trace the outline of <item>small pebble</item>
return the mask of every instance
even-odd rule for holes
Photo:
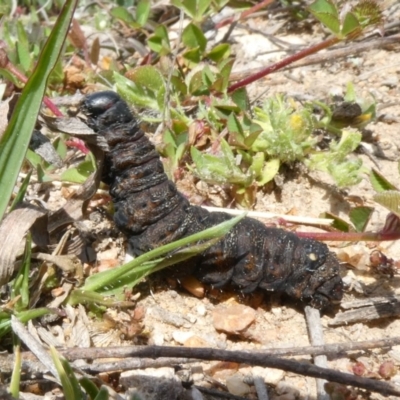
[[[281,370],[270,368],[265,368],[256,366],[252,368],[251,372],[254,377],[261,377],[267,385],[275,386],[284,378],[285,372]]]
[[[246,306],[237,304],[229,307],[223,306],[218,306],[214,309],[212,314],[213,318],[213,324],[216,330],[225,332],[229,334],[238,334],[242,332],[248,328],[255,320],[256,316],[256,312],[253,308]]]
[[[174,331],[172,334],[173,339],[178,343],[180,344],[184,344],[187,340],[193,336],[194,336],[194,333],[189,331],[190,332],[180,331]]]
[[[184,346],[187,347],[211,347],[210,343],[207,342],[207,341],[200,337],[195,335],[189,338],[184,342]]]
[[[239,396],[243,396],[250,392],[250,386],[243,382],[243,375],[239,373],[236,373],[226,379],[226,385],[228,390],[231,394]]]
[[[192,324],[193,324],[197,321],[197,317],[192,314],[188,313],[184,315],[184,318]]]
[[[153,341],[154,345],[160,346],[164,344],[165,339],[164,338],[164,334],[160,332],[154,332],[152,336]]]
[[[198,315],[203,317],[204,316],[206,315],[207,311],[205,306],[203,305],[205,304],[201,304],[196,307],[196,311]]]

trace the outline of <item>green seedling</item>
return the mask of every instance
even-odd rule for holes
[[[84,300],[89,300],[88,293],[96,292],[91,301],[94,302],[99,298],[95,295],[98,293],[102,295],[121,295],[126,288],[132,288],[145,277],[152,273],[185,260],[192,257],[208,248],[222,237],[237,223],[245,216],[242,215],[203,231],[150,251],[115,269],[98,273],[87,278],[85,283],[79,291],[74,291],[70,300],[74,304],[80,301],[81,297],[86,296]]]
[[[370,170],[370,181],[372,185],[377,192],[372,199],[390,211],[386,218],[385,226],[379,232],[367,232],[366,228],[373,211],[371,207],[356,207],[350,211],[349,217],[353,225],[350,224],[333,215],[327,213],[323,216],[334,219],[333,226],[341,232],[337,232],[304,234],[300,233],[299,236],[305,237],[309,237],[321,240],[344,241],[352,242],[359,241],[383,241],[387,240],[391,241],[400,239],[400,193],[397,187],[389,181],[379,172],[374,169]],[[400,175],[400,161],[398,164]]]
[[[99,389],[87,378],[78,379],[71,366],[67,360],[57,353],[56,349],[52,346],[50,346],[50,353],[60,379],[63,390],[63,394],[66,400],[85,400],[89,398],[91,400],[109,400],[109,394],[108,390],[104,385]]]
[[[29,304],[30,298],[29,281],[31,254],[31,237],[28,233],[26,241],[24,254],[21,267],[15,279],[10,283],[11,291],[11,300],[9,306],[0,308],[0,338],[11,332],[11,315],[15,315],[23,322],[40,317],[50,312],[47,308],[42,308],[30,309]]]

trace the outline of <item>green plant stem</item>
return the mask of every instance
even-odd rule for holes
[[[13,339],[14,345],[13,343],[14,355],[14,366],[11,379],[10,386],[10,392],[13,397],[19,398],[19,393],[21,373],[22,358],[21,355],[21,342],[19,338],[15,335],[13,335]]]
[[[349,242],[368,241],[391,241],[400,239],[400,232],[295,232],[299,237],[313,239],[323,241],[345,241]]]
[[[296,61],[297,61],[321,50],[330,47],[335,44],[339,43],[342,39],[332,36],[324,41],[316,45],[307,48],[276,63],[232,85],[228,89],[228,93],[232,92],[238,89],[246,86],[264,77],[289,65]]]

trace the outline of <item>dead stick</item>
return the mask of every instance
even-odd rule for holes
[[[309,355],[313,356],[323,354],[336,356],[342,353],[353,351],[365,351],[376,348],[389,348],[396,345],[400,345],[400,337],[393,337],[395,338],[357,342],[329,344],[321,346],[291,347],[277,348],[269,348],[262,350],[262,354],[277,356],[296,356]],[[92,373],[104,372],[114,370],[153,368],[174,364],[182,364],[194,362],[198,360],[185,358],[178,359],[160,358],[156,360],[142,358],[140,359],[120,360],[113,362],[109,362],[94,364],[89,364],[80,368]],[[92,348],[79,349],[81,348],[63,350],[59,349],[59,352],[70,361],[78,359],[86,359],[93,360],[112,357],[121,359],[130,357],[131,347],[120,346],[122,347]],[[23,370],[37,373],[44,372],[45,368],[41,368],[41,364],[37,362],[36,357],[29,351],[22,352],[23,364]],[[0,354],[0,369],[4,375],[10,375],[14,362],[13,354]]]
[[[215,360],[248,364],[279,369],[307,376],[324,379],[346,385],[350,385],[386,395],[391,395],[400,396],[400,389],[399,389],[388,383],[374,380],[315,366],[296,361],[267,356],[262,353],[258,353],[239,351],[231,351],[208,348],[192,348],[161,346],[139,346],[131,351],[131,357],[148,357],[152,358],[165,357],[191,357],[206,360]]]
[[[52,374],[58,383],[60,379],[52,358],[42,344],[34,337],[30,334],[26,328],[15,316],[11,316],[11,326],[13,331],[20,339],[35,355]]]
[[[337,355],[337,354],[350,351],[365,350],[376,348],[393,347],[391,346],[400,345],[400,337],[392,337],[394,338],[358,342],[330,344],[321,346],[313,346],[263,349],[263,350],[259,352],[265,356],[289,356],[308,355],[331,354]],[[78,359],[88,359],[92,360],[102,358],[111,358],[109,357],[122,358],[131,357],[131,350],[137,347],[125,346],[120,347],[94,348],[73,348],[66,350],[58,349],[64,357],[71,361]]]
[[[88,364],[84,364],[80,363],[79,368],[84,371],[91,374],[97,374],[102,372],[121,371],[128,371],[136,369],[156,368],[169,367],[176,365],[187,364],[201,361],[190,358],[163,358],[154,359],[142,358],[138,359],[138,358],[121,359],[114,361],[103,362],[99,362]]]
[[[316,309],[310,306],[305,306],[305,315],[310,341],[312,345],[324,345],[323,330],[319,310]],[[326,381],[321,379],[316,379],[317,400],[329,400],[329,396],[325,390],[325,385]],[[327,355],[318,355],[314,357],[314,364],[319,367],[326,368],[328,367],[327,359]]]
[[[229,351],[209,348],[192,348],[159,346],[136,346],[123,349],[125,356],[134,357],[156,358],[163,357],[184,357],[195,358],[205,360],[216,360],[241,363],[279,369],[307,376],[324,379],[342,384],[349,385],[380,393],[384,395],[395,395],[400,396],[400,390],[388,383],[360,377],[295,361],[270,356],[262,352]],[[69,349],[68,352],[78,351],[81,358],[86,358],[92,349],[78,348],[80,349]],[[121,349],[117,348],[115,352],[105,351],[103,357],[111,356],[118,357]],[[97,356],[104,349],[96,349]]]

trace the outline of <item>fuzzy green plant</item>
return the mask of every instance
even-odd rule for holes
[[[112,81],[120,94],[130,103],[140,108],[152,108],[151,115],[144,113],[142,118],[151,122],[164,122],[164,144],[160,149],[165,158],[171,179],[175,176],[175,170],[184,167],[183,162],[201,179],[211,183],[230,186],[238,201],[246,206],[252,206],[254,188],[264,185],[273,179],[283,163],[302,162],[310,168],[328,172],[339,186],[349,186],[358,183],[365,172],[358,157],[349,157],[361,141],[361,136],[358,131],[373,119],[375,114],[375,102],[365,106],[363,99],[356,98],[354,88],[348,86],[345,101],[358,103],[362,110],[358,123],[349,124],[353,129],[346,129],[348,125],[336,119],[332,109],[328,103],[320,102],[319,106],[324,110],[324,118],[318,119],[307,105],[303,107],[282,96],[267,99],[258,107],[250,108],[245,88],[250,83],[299,59],[343,40],[354,39],[371,27],[379,25],[382,20],[381,9],[375,1],[361,0],[350,9],[330,0],[318,0],[309,5],[309,10],[333,35],[322,43],[298,53],[265,69],[262,73],[254,75],[232,85],[229,80],[233,63],[232,52],[229,44],[223,42],[211,48],[200,26],[216,4],[207,1],[191,4],[179,1],[179,5],[192,20],[183,30],[181,38],[183,49],[178,61],[183,64],[176,66],[164,62],[166,54],[174,57],[166,27],[159,25],[148,39],[147,46],[161,58],[158,66],[135,66],[122,75],[120,71],[114,71]],[[336,135],[327,149],[319,150],[317,137],[312,132],[321,128]],[[187,154],[190,148],[193,165],[188,164]],[[187,105],[198,111],[187,115]],[[206,142],[214,144],[207,150]]]

